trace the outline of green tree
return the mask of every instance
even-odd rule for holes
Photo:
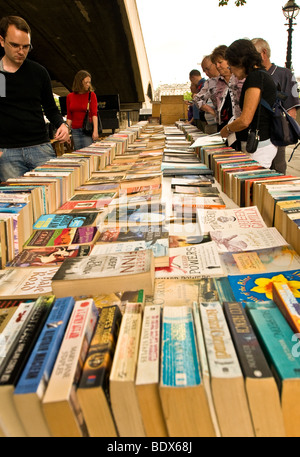
[[[236,7],[237,6],[244,6],[242,5],[246,4],[246,0],[235,0]],[[224,6],[228,4],[229,0],[219,0],[219,6]]]

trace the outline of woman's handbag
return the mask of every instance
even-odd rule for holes
[[[260,139],[258,127],[259,125],[261,106],[261,99],[260,97],[259,105],[257,121],[256,130],[249,130],[248,133],[247,141],[246,146],[246,150],[248,153],[252,153],[256,152]],[[261,94],[262,94],[263,86],[262,86],[261,90]]]
[[[82,129],[82,130],[85,135],[92,136],[94,127],[93,125],[93,121],[90,115],[89,105],[90,105],[91,96],[91,92],[89,92],[89,95],[87,108],[83,122]],[[98,133],[101,133],[102,131],[102,124],[99,112],[97,112],[98,122]]]

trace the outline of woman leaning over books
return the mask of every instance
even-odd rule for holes
[[[271,77],[265,70],[260,55],[251,41],[247,39],[240,39],[233,42],[226,50],[226,58],[233,74],[240,80],[246,78],[241,91],[240,102],[241,112],[240,116],[222,128],[220,134],[224,139],[234,133],[241,142],[242,151],[250,153],[252,159],[258,162],[265,168],[269,168],[277,152],[277,147],[272,144],[270,138],[271,118],[271,114],[265,107],[260,104],[260,99],[263,98],[272,106],[276,98],[276,86]],[[252,140],[255,145],[252,150],[256,148],[255,152],[251,152],[250,145],[251,141],[248,141],[247,147],[247,140]]]
[[[98,129],[97,106],[97,98],[93,90],[91,83],[91,74],[84,70],[79,70],[75,76],[73,82],[72,91],[67,97],[67,123],[71,128],[75,151],[88,146],[98,139]],[[82,127],[88,106],[89,105],[90,117],[93,123],[93,131],[92,135],[85,134]],[[90,104],[89,101],[89,96],[90,98]]]

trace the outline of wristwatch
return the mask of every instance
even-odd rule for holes
[[[66,125],[69,131],[70,134],[71,132],[71,127],[66,123],[68,122],[63,122],[64,125]]]
[[[228,123],[226,127],[228,133],[233,133],[229,128],[229,127]]]

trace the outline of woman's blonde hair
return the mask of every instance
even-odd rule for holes
[[[82,82],[86,77],[90,77],[91,79],[91,74],[85,70],[82,70],[78,71],[74,78],[72,87],[72,91],[76,93],[82,92],[84,89]],[[92,91],[94,90],[92,86],[91,84],[89,90]]]

